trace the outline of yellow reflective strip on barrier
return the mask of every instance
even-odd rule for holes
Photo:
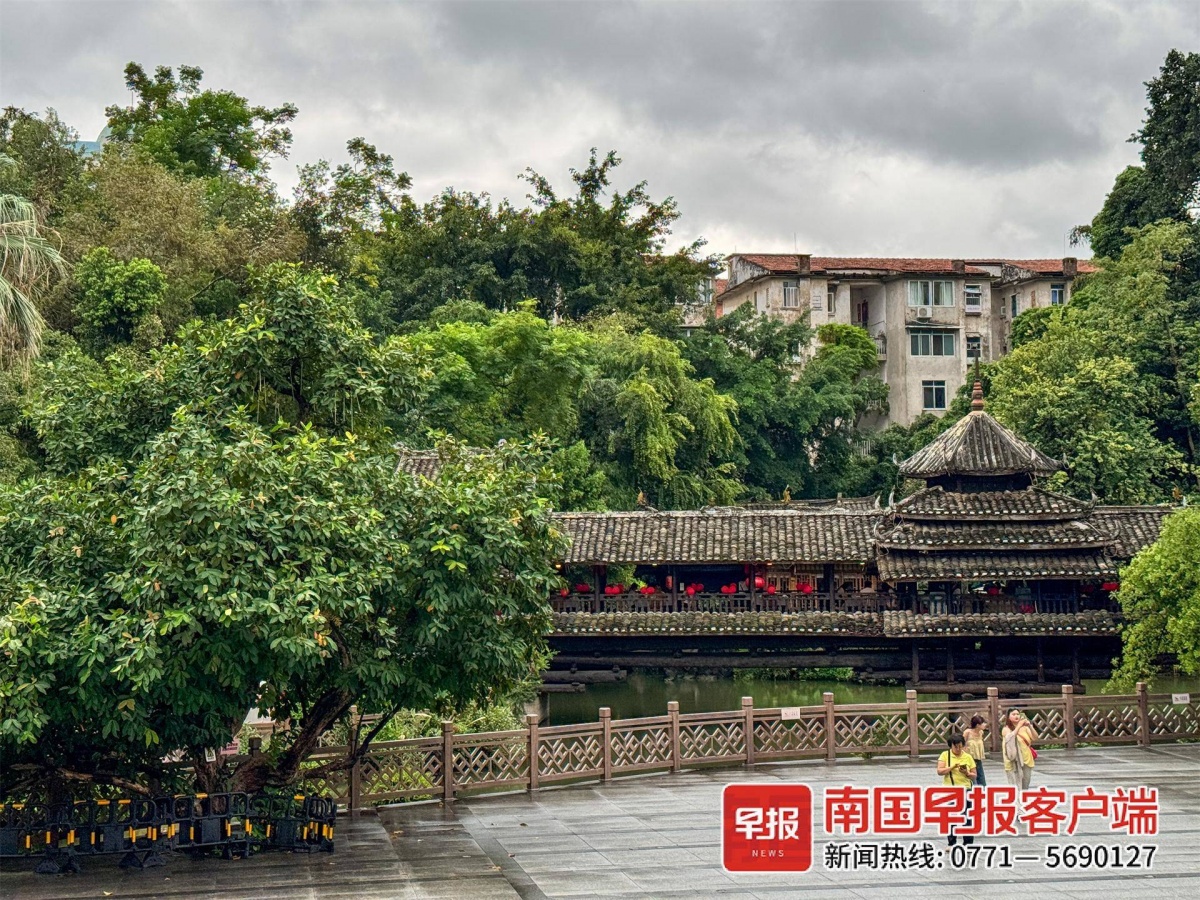
[[[25,840],[25,849],[31,849],[31,835],[26,835]]]
[[[96,844],[97,836],[95,832],[92,832],[90,836],[90,842],[93,846]]]
[[[45,835],[45,842],[48,846],[52,841],[51,832],[46,830]]]
[[[195,838],[194,830],[195,832],[194,826],[189,827],[189,840],[194,842]]]
[[[67,841],[68,839],[68,844],[73,845],[75,842],[75,831],[71,829],[68,833]]]
[[[101,806],[110,804],[110,801],[106,799],[96,800],[97,805],[101,805]]]
[[[131,801],[130,799],[119,799],[118,801],[118,805],[128,805],[132,802]]]
[[[208,795],[205,793],[198,793],[194,795],[197,799],[203,799],[207,798]]]

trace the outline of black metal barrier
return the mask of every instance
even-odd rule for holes
[[[121,854],[121,868],[143,868],[165,865],[164,851],[184,851],[195,857],[219,853],[224,859],[243,858],[264,850],[284,850],[296,852],[333,851],[337,808],[333,799],[302,795],[228,793],[152,798],[99,799],[51,806],[34,803],[0,803],[0,857],[40,857],[35,871],[46,875],[80,871],[79,857],[101,854]]]

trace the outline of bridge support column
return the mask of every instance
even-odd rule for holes
[[[1066,749],[1071,750],[1075,749],[1077,741],[1076,734],[1074,695],[1074,685],[1062,685],[1062,697],[1064,705],[1064,726],[1066,737]]]
[[[911,665],[912,671],[911,680],[914,687],[920,684],[920,670],[919,651],[917,642],[914,639],[911,644]]]
[[[671,772],[677,772],[681,771],[681,752],[680,741],[679,708],[678,701],[668,701],[668,710],[669,728],[671,751]]]
[[[1001,710],[999,698],[999,692],[997,687],[987,687],[987,694],[990,740],[990,751],[995,754],[1001,752],[1000,737],[1002,729],[1001,722]]]

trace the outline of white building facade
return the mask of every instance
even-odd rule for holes
[[[814,329],[830,321],[864,327],[876,341],[880,378],[889,385],[889,408],[873,412],[863,424],[868,428],[882,428],[893,423],[909,424],[923,413],[941,414],[967,377],[977,358],[987,363],[1009,352],[1013,318],[1026,310],[1068,303],[1077,276],[1095,271],[1091,264],[1073,258],[1032,260],[980,260],[816,257],[804,254],[738,254],[728,257],[728,278],[715,280],[712,300],[713,312],[719,317],[747,303],[758,312],[794,322],[808,315]]]

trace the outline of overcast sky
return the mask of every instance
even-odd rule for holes
[[[1137,159],[1127,137],[1139,127],[1145,105],[1144,82],[1155,75],[1169,48],[1200,49],[1200,2],[1018,2],[575,3],[217,2],[75,2],[0,0],[0,104],[39,110],[52,106],[88,140],[101,131],[106,104],[129,102],[121,71],[127,61],[203,67],[206,86],[232,89],[265,106],[292,101],[300,108],[291,158],[276,162],[272,173],[289,194],[298,162],[344,158],[344,141],[359,134],[389,153],[414,179],[414,196],[425,200],[446,186],[522,199],[526,188],[515,176],[530,165],[567,190],[569,167],[584,165],[590,146],[620,151],[619,186],[645,178],[654,197],[673,195],[682,209],[676,244],[704,236],[712,251],[793,251],[844,255],[981,256],[1061,256],[1069,228],[1092,218],[1119,169]]]

